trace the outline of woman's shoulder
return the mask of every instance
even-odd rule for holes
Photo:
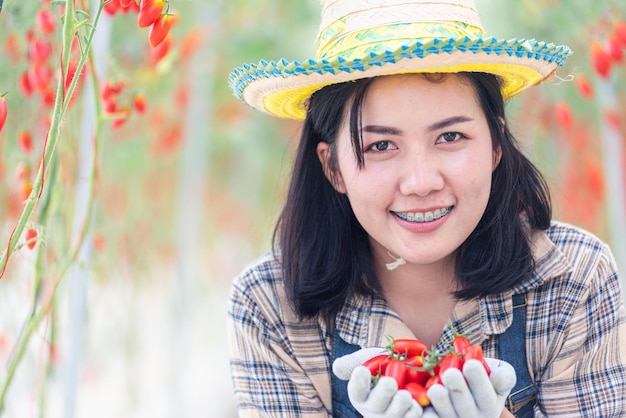
[[[262,255],[245,266],[241,271],[234,279],[232,283],[233,291],[243,294],[247,294],[254,293],[259,291],[267,293],[267,289],[274,289],[278,286],[282,287],[282,271],[279,260],[273,252],[269,252]]]
[[[610,247],[600,238],[593,233],[583,228],[561,221],[553,221],[548,229],[540,234],[535,234],[533,240],[534,251],[541,257],[536,257],[536,273],[545,280],[556,277],[567,277],[567,282],[571,284],[578,283],[581,289],[587,288],[594,282],[598,284],[607,280],[614,280],[617,276],[617,268]]]
[[[275,253],[269,252],[259,257],[243,268],[240,274],[236,276],[232,282],[230,294],[230,303],[232,308],[239,307],[242,312],[247,311],[249,316],[252,312],[261,313],[272,322],[286,315],[291,316],[291,311],[285,293],[280,262]]]
[[[578,254],[581,252],[595,252],[599,253],[607,250],[608,246],[603,240],[593,233],[583,228],[561,221],[552,221],[551,225],[545,232],[551,242],[561,250],[564,254]]]

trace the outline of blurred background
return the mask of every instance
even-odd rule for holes
[[[116,0],[99,16],[100,1],[75,1],[78,41],[72,42],[72,31],[63,34],[62,19],[66,2],[4,0],[0,17],[0,91],[9,114],[0,135],[0,343],[0,417],[236,417],[229,374],[225,325],[229,283],[245,266],[270,248],[270,238],[281,206],[299,131],[299,123],[270,118],[236,101],[228,89],[227,76],[234,67],[261,60],[301,60],[313,56],[319,20],[319,0],[170,0],[166,7],[176,18],[164,41],[156,42],[148,27],[139,27],[135,7]],[[569,45],[575,53],[555,79],[509,102],[510,126],[552,186],[556,218],[584,227],[612,245],[622,276],[626,270],[625,218],[626,110],[626,3],[615,0],[476,0],[487,34],[505,38],[534,38]],[[79,58],[89,48],[85,67]],[[83,76],[71,82],[76,71]]]

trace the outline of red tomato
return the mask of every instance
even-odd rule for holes
[[[23,201],[25,201],[30,198],[30,194],[32,193],[33,187],[32,183],[28,180],[25,180],[23,184],[22,183],[21,196]]]
[[[44,65],[53,52],[52,44],[48,41],[40,39],[34,39],[30,42],[29,49],[29,58],[35,66]]]
[[[425,407],[430,405],[430,401],[427,395],[427,389],[422,385],[414,382],[410,382],[405,385],[404,390],[407,390],[417,402],[420,406]]]
[[[566,130],[572,128],[574,120],[573,115],[571,108],[567,102],[561,100],[556,103],[554,108],[556,119],[562,129]]]
[[[616,36],[620,41],[622,45],[626,47],[626,22],[620,21],[616,21],[614,25],[614,33]]]
[[[27,230],[25,235],[27,247],[32,250],[35,247],[37,239],[37,231],[32,228],[27,229]]]
[[[37,15],[37,24],[43,33],[50,34],[54,32],[56,28],[56,22],[53,14],[50,10],[46,9],[40,9]]]
[[[461,370],[462,366],[462,361],[460,356],[454,353],[450,353],[441,360],[439,364],[440,368],[439,371],[439,375],[443,374],[447,369],[454,368]]]
[[[130,115],[130,111],[127,107],[123,107],[123,108],[118,109],[116,113],[116,117],[113,121],[111,126],[115,129],[119,128],[125,124],[128,120]]]
[[[136,95],[133,99],[133,107],[138,113],[143,114],[146,110],[147,105],[145,97],[142,95]]]
[[[612,59],[610,55],[601,43],[597,41],[593,41],[591,47],[591,57],[592,65],[596,73],[603,78],[607,78],[610,72]]]
[[[377,376],[383,375],[389,362],[392,359],[386,354],[381,354],[370,359],[362,364],[369,369],[372,376],[376,377]]]
[[[435,384],[442,384],[441,379],[439,374],[434,374],[436,375],[431,376],[425,385],[426,390],[427,390]]]
[[[424,362],[422,356],[415,356],[410,358],[405,361],[407,372],[407,382],[420,383],[418,384],[424,385],[428,380],[431,376],[431,374],[424,365]]]
[[[609,48],[609,52],[611,57],[615,63],[622,63],[624,59],[624,54],[622,48],[621,42],[617,35],[614,35],[609,38],[608,42]]]
[[[458,335],[454,337],[452,344],[455,353],[460,355],[464,354],[467,349],[471,346],[471,344],[467,338],[461,335]]]
[[[4,95],[0,95],[0,132],[1,132],[5,125],[8,113],[8,108]]]
[[[162,14],[164,15],[160,15],[150,28],[149,33],[149,39],[150,45],[154,48],[161,44],[166,38],[171,28],[176,22],[178,20],[177,16],[166,14]]]
[[[396,380],[399,389],[403,388],[406,382],[406,373],[407,369],[405,365],[404,361],[397,359],[391,359],[387,365],[383,376],[387,376],[391,377]]]
[[[120,8],[120,4],[119,0],[110,0],[104,7],[104,11],[109,15],[111,16],[115,15],[119,8]]]
[[[158,19],[162,12],[165,5],[165,1],[161,0],[141,0],[140,6],[137,18],[138,26],[141,27],[146,27],[151,25]]]
[[[392,350],[394,354],[402,355],[406,358],[411,358],[417,356],[421,356],[429,350],[426,344],[419,340],[407,339],[398,339],[393,341]]]
[[[484,358],[482,347],[478,344],[475,344],[470,347],[470,349],[465,353],[464,360],[465,361],[473,359],[480,361],[487,372],[488,375],[490,375],[491,371],[489,367]]]
[[[151,59],[154,64],[156,64],[167,55],[171,47],[171,37],[166,37],[163,42],[156,47],[155,48],[151,48],[150,53]]]
[[[25,130],[20,133],[20,134],[18,138],[18,143],[20,147],[24,152],[28,154],[32,151],[32,137],[29,131]]]
[[[114,97],[114,96],[118,95],[122,92],[126,85],[126,81],[111,82],[107,81],[101,91],[101,96],[104,101],[108,101]]]
[[[593,88],[588,78],[582,75],[580,75],[575,78],[575,84],[578,91],[581,96],[586,99],[591,99],[594,93]]]

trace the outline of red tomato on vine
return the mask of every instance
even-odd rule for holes
[[[110,0],[109,2],[105,4],[104,9],[104,10],[107,14],[111,16],[115,15],[119,8],[120,8],[120,4],[119,0]]]
[[[165,4],[165,0],[141,0],[139,11],[137,17],[137,22],[139,27],[146,27],[151,25],[158,19],[162,12],[164,8]]]
[[[0,95],[0,132],[1,132],[5,125],[8,113],[8,107],[6,101],[4,97],[6,95]]]
[[[391,359],[387,365],[383,374],[385,376],[392,377],[397,383],[399,389],[404,388],[406,381],[406,372],[407,370],[404,361],[397,359]]]
[[[37,24],[41,31],[46,34],[50,34],[54,32],[56,28],[56,22],[53,14],[50,10],[46,9],[41,9],[37,15]]]
[[[419,340],[405,339],[398,339],[393,341],[393,346],[392,353],[402,355],[406,358],[409,358],[422,355],[429,350],[426,344]]]
[[[20,134],[18,138],[18,143],[21,149],[27,154],[31,152],[33,147],[32,142],[32,137],[29,131],[25,130],[20,133]]]
[[[439,366],[440,366],[439,375],[443,374],[447,369],[455,368],[461,370],[462,368],[462,364],[461,357],[455,353],[449,353],[440,361]]]
[[[575,84],[578,91],[581,96],[586,99],[591,99],[593,96],[593,88],[588,78],[584,76],[577,76],[575,79]]]
[[[35,247],[37,239],[37,235],[38,235],[36,230],[32,228],[28,228],[25,235],[26,243],[27,247],[32,250]]]
[[[407,382],[418,383],[424,385],[432,375],[425,365],[422,356],[416,356],[405,360],[407,371]]]
[[[150,45],[154,48],[161,44],[166,38],[170,31],[171,27],[175,24],[178,19],[175,15],[164,14],[160,15],[150,28],[149,35],[149,39]]]
[[[614,25],[614,34],[616,35],[617,39],[619,39],[622,45],[622,46],[626,47],[626,22],[620,21],[616,21]]]
[[[591,59],[592,65],[595,71],[600,77],[607,78],[609,75],[611,67],[612,59],[609,53],[600,42],[594,41],[591,46]]]
[[[455,353],[460,355],[464,354],[466,350],[468,350],[471,345],[468,339],[465,337],[461,335],[456,335],[458,336],[455,336],[452,343]]]
[[[375,377],[383,375],[389,362],[392,359],[386,354],[381,354],[370,359],[362,364],[369,369],[372,376]]]
[[[490,375],[491,371],[488,365],[485,360],[482,348],[479,344],[476,344],[471,346],[469,350],[465,353],[464,362],[472,359],[480,361],[485,369],[488,375]]]

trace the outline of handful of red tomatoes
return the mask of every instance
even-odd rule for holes
[[[430,401],[427,395],[427,391],[433,384],[442,383],[441,376],[444,371],[450,368],[455,368],[462,370],[464,362],[471,359],[480,361],[489,375],[491,371],[484,358],[483,351],[480,344],[471,344],[467,338],[461,335],[456,335],[450,344],[447,351],[443,353],[437,353],[431,350],[421,340],[405,339],[392,339],[387,347],[387,352],[374,357],[366,361],[363,365],[371,371],[374,386],[380,377],[385,376],[392,377],[398,384],[398,388],[409,391],[414,399],[423,407],[430,405]]]

